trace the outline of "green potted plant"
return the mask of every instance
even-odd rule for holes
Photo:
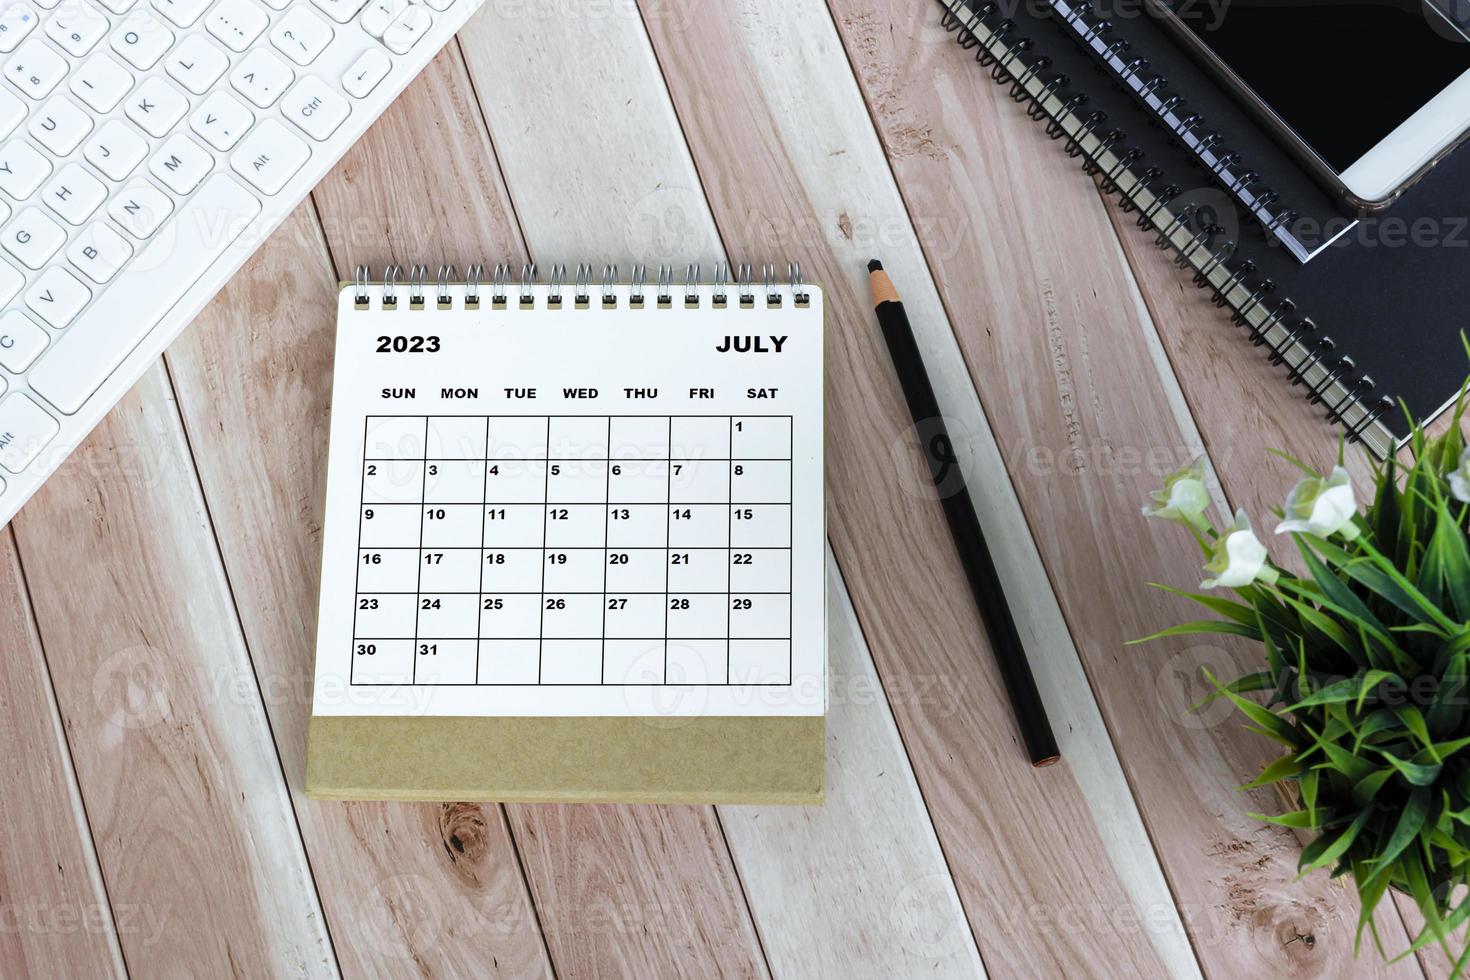
[[[1242,789],[1289,781],[1299,808],[1280,815],[1254,815],[1307,837],[1299,870],[1351,876],[1361,901],[1356,947],[1388,889],[1410,895],[1427,922],[1405,956],[1431,942],[1442,944],[1460,977],[1470,959],[1470,947],[1455,950],[1452,932],[1470,918],[1470,806],[1470,538],[1470,454],[1460,430],[1466,400],[1463,391],[1446,434],[1432,440],[1417,426],[1411,439],[1413,466],[1374,462],[1375,486],[1365,508],[1341,464],[1325,477],[1292,460],[1306,472],[1278,513],[1277,534],[1289,535],[1301,557],[1301,573],[1274,564],[1243,510],[1223,529],[1210,525],[1202,460],[1172,475],[1144,506],[1144,515],[1178,522],[1192,532],[1206,556],[1204,590],[1232,589],[1237,597],[1160,587],[1196,602],[1218,617],[1180,625],[1141,640],[1206,633],[1239,635],[1262,645],[1262,669],[1223,682],[1205,673],[1217,697],[1229,698],[1254,732],[1281,745],[1283,753]]]

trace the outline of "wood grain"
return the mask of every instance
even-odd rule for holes
[[[830,592],[829,685],[827,804],[822,810],[722,807],[719,815],[772,971],[779,975],[907,975],[918,970],[942,975],[971,974],[979,961],[910,767],[891,720],[870,701],[881,688],[859,633],[840,630],[837,609],[847,609],[845,592],[834,570]],[[617,7],[615,15],[566,24],[553,33],[541,21],[512,26],[477,20],[465,33],[465,51],[493,132],[519,132],[533,119],[556,130],[544,141],[521,141],[502,150],[502,165],[534,254],[573,262],[589,255],[604,261],[688,262],[710,263],[721,258],[713,221],[636,11]],[[664,6],[652,16],[683,23],[688,11]],[[612,160],[615,165],[570,164],[578,175],[568,180],[560,159],[576,161]],[[599,67],[570,74],[555,70],[562,60]],[[579,105],[584,113],[571,116],[557,112],[564,105]]]
[[[144,976],[232,975],[334,976],[337,970],[254,676],[241,636],[165,370],[155,365],[38,493],[12,523],[107,890],[115,910],[134,909],[156,926],[151,932],[119,931],[129,970]]]
[[[720,807],[721,821],[774,975],[795,977],[827,975],[878,980],[899,976],[984,977],[982,961],[866,646],[834,556],[828,553],[829,688],[832,693],[827,716],[826,803],[821,807]]]
[[[758,944],[711,807],[641,808],[641,819],[629,819],[614,807],[514,806],[505,808],[539,909],[549,896],[565,897],[567,884],[560,878],[571,866],[581,875],[594,866],[608,889],[601,900],[621,910],[626,929],[609,928],[559,908],[542,919],[551,959],[557,970],[595,962],[639,962],[656,971],[699,973],[711,963],[725,961],[763,970]],[[526,252],[503,184],[458,49],[450,47],[436,59],[428,76],[417,81],[317,189],[314,195],[340,277],[358,263],[436,262],[523,261]],[[366,230],[366,236],[332,231],[346,226]],[[404,240],[380,240],[402,228]]]
[[[5,746],[7,760],[0,772],[0,975],[15,977],[46,975],[104,977],[126,975],[116,931],[120,928],[142,933],[151,926],[137,906],[113,910],[106,895],[37,633],[11,533],[0,534],[0,648],[6,652],[5,669],[0,674],[0,743]]]
[[[230,580],[324,909],[344,972],[350,976],[395,976],[409,964],[428,975],[524,976],[550,973],[538,925],[502,811],[498,806],[313,802],[303,796],[306,725],[310,713],[331,377],[336,314],[334,275],[313,207],[301,205],[166,355]]]
[[[833,0],[832,9],[966,356],[1116,744],[1206,972],[1228,975],[1414,975],[1412,965],[1389,967],[1350,956],[1356,906],[1319,881],[1295,882],[1295,840],[1252,821],[1245,811],[1271,804],[1234,790],[1273,753],[1229,717],[1183,716],[1200,664],[1230,674],[1260,655],[1246,647],[1162,644],[1127,649],[1124,642],[1188,615],[1179,604],[1161,601],[1142,586],[1148,579],[1191,584],[1199,569],[1174,528],[1145,525],[1137,516],[1139,503],[1183,453],[1188,441],[1174,424],[1151,360],[1105,212],[1069,160],[934,25],[938,8],[872,0]],[[937,215],[956,220],[960,231],[942,241],[921,231]],[[1379,922],[1391,947],[1403,948],[1403,927],[1388,909]]]
[[[914,765],[987,966],[999,975],[1095,970],[1100,959],[1120,971],[1159,972],[1159,959],[1143,931],[1087,927],[1087,942],[1033,943],[1030,936],[1086,906],[1102,906],[1104,916],[1131,916],[1132,903],[1112,869],[1082,794],[1066,768],[1033,772],[1018,748],[997,675],[973,606],[947,597],[967,595],[962,573],[903,426],[906,417],[872,321],[861,265],[835,252],[830,239],[843,240],[843,217],[863,223],[871,214],[867,187],[840,188],[818,204],[799,180],[802,169],[788,145],[769,91],[748,60],[750,46],[762,43],[780,57],[812,59],[813,45],[783,34],[776,22],[747,27],[758,39],[748,43],[737,19],[756,20],[753,4],[722,12],[676,4],[686,26],[682,33],[667,29],[677,18],[649,18],[650,33],[724,242],[737,255],[799,259],[807,276],[826,285],[829,318],[828,389],[829,533],[850,588]],[[1036,903],[1017,915],[1003,896],[1022,892]],[[1018,810],[1036,815],[1021,825],[1009,818]],[[845,144],[826,148],[842,156],[853,149]],[[1004,784],[1005,801],[986,790]],[[1013,856],[999,868],[993,859],[1000,854]],[[1064,853],[1069,870],[1053,862]],[[741,181],[718,179],[739,171]],[[821,139],[801,131],[796,139]]]

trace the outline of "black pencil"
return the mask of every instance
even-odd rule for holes
[[[964,481],[929,378],[902,303],[880,260],[869,262],[870,283],[875,309],[952,535],[995,656],[1023,740],[1034,767],[1058,762],[1060,755],[996,569]]]

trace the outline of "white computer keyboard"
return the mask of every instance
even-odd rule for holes
[[[475,0],[0,0],[0,291],[0,526],[10,518],[167,345],[481,3]]]

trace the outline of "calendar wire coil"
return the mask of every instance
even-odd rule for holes
[[[357,266],[353,286],[354,307],[360,310],[372,309],[373,291],[377,291],[381,310],[421,310],[427,307],[430,288],[437,309],[453,309],[457,300],[451,287],[463,286],[461,297],[465,309],[477,309],[486,303],[494,310],[536,308],[538,287],[544,286],[545,309],[616,309],[624,297],[632,310],[645,308],[650,288],[648,266],[636,263],[625,280],[617,264],[604,264],[598,274],[592,264],[578,264],[572,272],[566,264],[554,264],[544,278],[535,262],[522,263],[518,273],[510,263],[495,264],[487,278],[485,265],[470,265],[461,279],[455,266],[440,264],[431,284],[428,265],[386,266],[380,279],[373,279],[369,266]],[[728,306],[733,273],[729,264],[719,262],[711,279],[702,279],[700,263],[688,264],[679,278],[674,265],[658,265],[651,303],[657,309],[700,308],[707,296],[710,308],[722,309]],[[733,279],[738,307],[749,309],[761,305],[769,309],[782,307],[788,295],[793,306],[804,309],[810,305],[810,294],[802,277],[800,263],[791,262],[781,277],[776,263],[762,263],[758,274],[751,263],[734,266]]]
[[[943,9],[942,24],[1008,94],[1073,158],[1080,158],[1083,172],[1096,178],[1106,194],[1117,197],[1124,213],[1138,212],[1137,227],[1155,233],[1155,246],[1173,254],[1176,266],[1193,272],[1193,284],[1211,292],[1216,307],[1231,308],[1230,323],[1245,329],[1251,345],[1265,348],[1269,364],[1285,367],[1291,386],[1304,386],[1307,402],[1321,407],[1329,422],[1341,426],[1350,442],[1368,441],[1375,450],[1385,454],[1394,444],[1379,422],[1396,401],[1376,391],[1372,377],[1358,373],[1355,362],[1289,298],[1276,295],[1276,283],[1258,274],[1254,263],[1238,254],[1238,245],[1196,205],[1169,206],[1185,193],[1160,167],[1147,165],[1143,149],[1131,144],[1126,130],[1109,127],[1107,112],[1087,109],[1090,96],[1075,89],[1069,76],[1053,68],[1052,59],[1035,53],[1035,41],[1023,35],[996,0],[937,0]],[[1279,198],[1271,191],[1251,187],[1258,178],[1252,174],[1234,174],[1241,158],[1220,148],[1218,134],[1205,133],[1199,138],[1228,162],[1216,172],[1232,190],[1244,180],[1267,212],[1256,211],[1268,233],[1295,218],[1295,212],[1270,210]],[[1085,43],[1111,29],[1111,25],[1082,13],[1064,19]],[[1152,72],[1141,58],[1124,65],[1146,90],[1158,96],[1168,80]],[[1116,42],[1108,49],[1113,56],[1126,51],[1126,42]],[[1182,108],[1182,98],[1165,95],[1173,110]],[[1203,119],[1191,114],[1191,125],[1203,127]]]

